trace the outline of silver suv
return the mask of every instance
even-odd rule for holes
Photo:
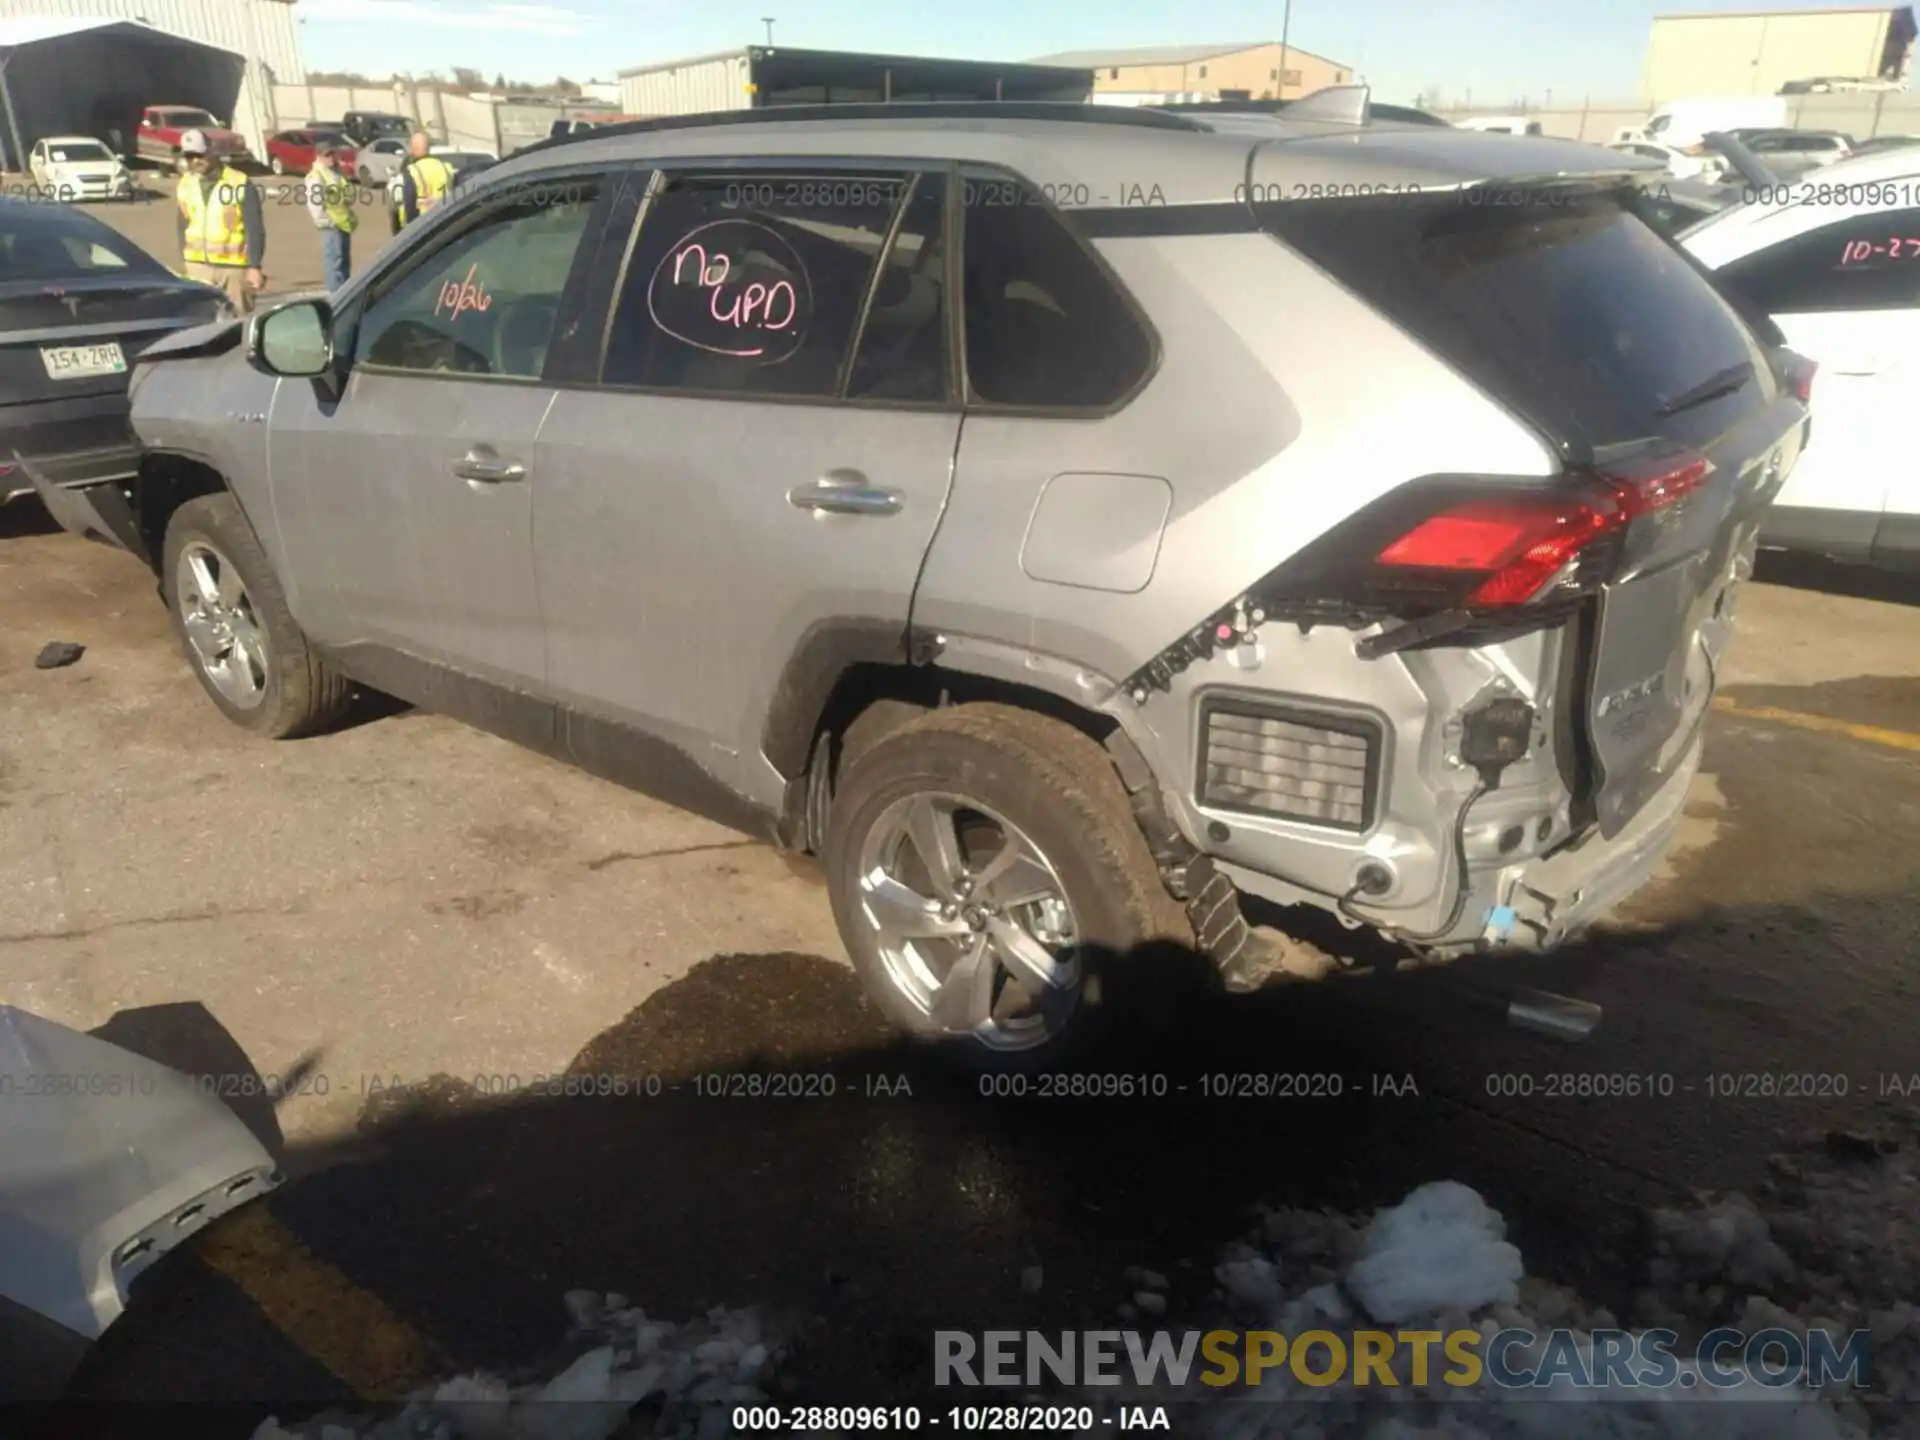
[[[342,290],[154,348],[134,381],[134,424],[148,451],[123,535],[151,558],[205,689],[228,718],[270,737],[324,726],[358,683],[467,720],[823,861],[843,941],[872,994],[903,1027],[1002,1065],[1054,1061],[1113,1012],[1156,940],[1180,940],[1230,970],[1246,960],[1241,895],[1321,909],[1443,957],[1484,946],[1548,947],[1591,921],[1652,871],[1677,820],[1756,522],[1804,442],[1803,376],[1762,319],[1747,320],[1638,216],[1645,163],[1595,146],[1384,123],[1303,104],[1278,117],[1032,105],[932,104],[785,110],[632,125],[535,145],[490,170]]]

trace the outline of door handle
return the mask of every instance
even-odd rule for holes
[[[828,472],[813,483],[794,486],[788,493],[788,500],[793,506],[818,513],[883,516],[894,515],[902,509],[903,501],[899,492],[869,485],[865,476],[855,470],[837,469]]]
[[[463,459],[455,462],[451,467],[453,475],[471,482],[486,484],[514,483],[525,480],[527,472],[523,464],[502,458],[492,447],[484,444],[474,445]]]

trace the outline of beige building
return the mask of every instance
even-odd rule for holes
[[[1209,99],[1290,99],[1353,80],[1352,67],[1289,44],[1284,48],[1277,42],[1246,43],[1074,51],[1040,57],[1029,63],[1093,69],[1095,98],[1105,95],[1194,96]]]
[[[1915,21],[1911,7],[1881,5],[1770,11],[1684,13],[1655,17],[1643,75],[1641,96],[1653,106],[1684,97],[1775,95],[1789,82],[1814,80],[1904,78],[1915,35]]]

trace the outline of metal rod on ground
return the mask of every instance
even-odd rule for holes
[[[1571,1044],[1586,1039],[1598,1025],[1604,1016],[1602,1006],[1572,997],[1527,987],[1503,990],[1457,980],[1446,988],[1471,1008],[1491,1018],[1504,1019],[1510,1026]]]

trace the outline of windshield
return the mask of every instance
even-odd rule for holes
[[[207,128],[219,128],[219,122],[207,112],[200,110],[169,110],[161,113],[161,123],[169,126]]]
[[[113,160],[113,156],[102,144],[90,141],[62,142],[50,147],[48,153],[50,160],[55,163]]]

